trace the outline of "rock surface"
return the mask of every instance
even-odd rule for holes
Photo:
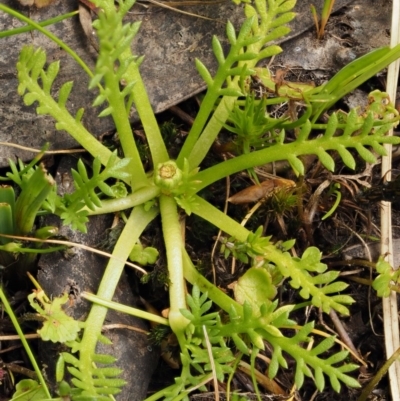
[[[242,9],[228,0],[220,4],[201,6],[185,7],[186,11],[218,19],[213,21],[192,17],[162,8],[152,7],[145,8],[146,3],[135,5],[129,17],[133,20],[142,19],[142,24],[140,32],[132,45],[136,54],[146,55],[141,69],[154,110],[159,112],[203,90],[204,85],[195,68],[194,59],[199,58],[213,71],[216,66],[210,44],[214,33],[224,42],[225,20],[230,19],[237,27],[243,16]],[[40,149],[46,142],[51,142],[51,149],[63,149],[77,146],[76,142],[64,132],[56,131],[52,119],[47,116],[36,116],[35,106],[26,107],[17,92],[16,64],[21,46],[28,44],[45,47],[49,62],[60,60],[61,69],[54,88],[59,88],[64,81],[75,80],[68,107],[74,112],[81,107],[85,108],[83,123],[96,137],[114,128],[113,122],[108,118],[97,119],[98,109],[94,110],[89,107],[97,93],[81,90],[88,86],[88,78],[72,58],[46,37],[36,31],[22,34],[0,39],[0,142],[17,144]],[[96,53],[86,38],[77,16],[47,28],[68,44],[93,69]],[[37,21],[43,21],[52,17],[78,9],[78,1],[65,1],[58,0],[49,7],[40,9],[20,7],[19,11]],[[299,35],[313,25],[309,10],[310,0],[297,1],[296,9],[298,16],[291,24],[292,32],[284,41]],[[0,166],[7,166],[7,160],[16,156],[26,160],[33,158],[33,153],[1,145]],[[16,28],[24,24],[0,11],[0,30]],[[18,7],[16,0],[3,0],[2,3],[11,7]],[[337,0],[335,6],[338,10],[351,0]]]

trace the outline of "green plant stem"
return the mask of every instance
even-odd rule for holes
[[[170,326],[181,342],[183,339],[183,333],[188,323],[187,319],[182,316],[180,309],[186,309],[186,293],[183,274],[183,269],[182,254],[184,247],[180,222],[176,202],[172,197],[165,195],[160,195],[160,210],[162,221],[163,236],[166,248],[169,277],[169,285],[170,305],[169,316]]]
[[[61,246],[48,248],[44,249],[40,249],[32,247],[33,248],[28,248],[20,247],[18,244],[14,243],[10,243],[6,245],[0,245],[0,250],[8,252],[19,253],[28,254],[32,254],[32,259],[36,258],[37,254],[41,254],[50,253],[67,249],[67,247],[65,246]],[[27,265],[26,263],[22,263],[26,267]],[[15,258],[13,257],[14,262],[15,262]]]
[[[133,209],[113,251],[114,258],[110,259],[102,278],[98,291],[97,296],[105,300],[111,301],[125,265],[123,261],[127,259],[131,250],[148,224],[155,218],[158,213],[156,208],[146,211],[140,206]],[[98,337],[101,332],[102,326],[107,313],[107,307],[94,304],[85,323],[85,328],[80,347],[80,369],[83,375],[82,381],[94,388],[92,373],[92,356],[94,355]]]
[[[50,400],[51,396],[45,380],[39,367],[22,330],[14,313],[1,286],[0,287],[0,299],[6,311],[9,316],[16,331],[19,336],[23,346],[29,358],[41,385],[42,385],[44,391],[47,396]]]
[[[239,40],[232,45],[228,55],[225,60],[219,60],[220,65],[214,79],[207,83],[208,87],[207,91],[193,125],[184,143],[177,160],[179,167],[183,166],[184,159],[188,159],[190,170],[197,168],[208,152],[211,146],[226,120],[238,96],[223,96],[221,101],[213,115],[210,122],[204,132],[203,129],[207,122],[218,99],[221,95],[221,90],[226,82],[229,89],[235,90],[240,93],[239,82],[239,76],[234,76],[233,80],[227,72],[236,64],[238,68],[243,67],[247,69],[256,65],[257,60],[237,61],[237,57],[243,50],[243,42]],[[260,43],[257,49],[263,47]],[[251,19],[246,22],[251,23]]]
[[[236,98],[234,97],[223,97],[206,128],[202,133],[202,131],[204,126],[208,119],[218,97],[218,91],[209,88],[202,102],[202,106],[199,111],[197,116],[180,152],[177,161],[178,165],[182,168],[184,159],[187,158],[189,162],[190,170],[196,168],[204,158],[221,129],[229,114],[230,109],[232,108]],[[220,85],[222,86],[223,80]],[[202,147],[199,146],[200,142]],[[214,80],[214,86],[216,84]]]
[[[202,198],[196,195],[192,212],[210,222],[218,228],[231,236],[234,236],[238,241],[245,242],[247,239],[250,232],[244,227],[240,224],[227,215],[222,212],[218,209]]]
[[[373,389],[388,371],[390,367],[400,356],[400,348],[398,348],[384,364],[378,371],[373,378],[363,390],[359,398],[358,397],[358,401],[366,401]]]
[[[248,71],[255,67],[259,60],[257,56],[247,60],[237,61],[237,56],[243,52],[243,43],[239,40],[233,44],[227,57],[220,65],[212,83],[208,88],[207,92],[193,126],[186,139],[178,158],[178,165],[182,167],[184,158],[188,159],[190,168],[191,169],[198,167],[206,155],[215,139],[228,117],[229,113],[237,99],[235,96],[224,96],[218,106],[206,128],[202,131],[220,94],[220,91],[226,80],[227,88],[239,90],[239,83],[240,79],[237,75],[233,79],[225,73],[236,63],[236,68],[244,68]],[[245,51],[256,55],[260,54],[265,44],[264,37],[266,37],[271,29],[271,25],[279,10],[279,5],[271,0],[268,4],[268,13],[265,9],[266,5],[259,1],[255,7],[262,9],[261,15],[261,20],[257,22],[258,18],[256,10],[252,7],[245,9],[246,17],[254,19],[250,22],[252,26],[250,35],[261,38],[254,43],[247,45]]]
[[[222,231],[234,237],[239,241],[243,242],[247,240],[249,233],[247,229],[199,196],[196,196],[193,209],[193,213],[202,218],[210,222]],[[192,262],[187,254],[184,254],[184,270],[185,278],[192,284],[198,285],[202,292],[207,292],[209,297],[218,305],[227,312],[228,312],[233,305],[240,316],[242,312],[242,307],[228,296],[221,291],[196,270]]]
[[[146,135],[146,139],[148,143],[152,157],[153,165],[155,166],[170,159],[166,148],[154,113],[143,81],[137,63],[133,63],[126,73],[127,81],[130,82],[135,82],[132,93],[133,101]],[[127,57],[128,55],[124,53],[121,57]]]
[[[322,221],[327,219],[329,217],[335,212],[339,205],[341,200],[341,193],[338,189],[334,191],[333,191],[332,195],[335,195],[336,198],[334,203],[331,208],[321,219]],[[340,188],[340,185],[337,187]]]
[[[131,63],[123,77],[126,82],[135,82],[131,95],[137,112],[139,116],[143,126],[152,157],[153,165],[155,166],[162,162],[169,160],[169,157],[157,122],[148,97],[146,89],[139,71],[139,63],[133,62],[135,63]],[[115,5],[113,1],[108,1],[103,4],[103,8],[106,13],[112,13],[115,8]],[[132,53],[131,49],[127,49],[121,54],[120,59],[121,62],[132,57]],[[120,10],[120,12],[128,12],[135,2],[135,0],[130,0],[123,4],[124,10]],[[142,168],[142,163],[140,163],[136,166],[137,163],[134,163],[135,168]],[[124,152],[129,150],[123,145]],[[129,157],[126,152],[124,157]],[[128,142],[126,146],[130,146]]]
[[[183,254],[183,260],[184,276],[187,281],[193,285],[197,285],[203,293],[207,292],[209,298],[222,309],[227,313],[234,307],[238,315],[242,315],[243,311],[242,306],[235,301],[219,289],[213,284],[205,278],[202,274],[198,272],[186,251],[186,249]]]
[[[274,145],[274,149],[273,153],[269,148],[253,152],[249,154],[241,155],[233,159],[230,159],[216,165],[200,172],[195,177],[195,179],[201,182],[197,187],[198,191],[208,186],[217,181],[240,171],[246,170],[249,168],[281,160],[286,160],[287,152],[283,147],[290,146],[286,144],[284,145]]]
[[[148,320],[156,323],[165,325],[169,326],[168,320],[162,317],[155,314],[151,313],[135,308],[120,304],[116,302],[105,300],[93,294],[86,292],[81,292],[81,297],[87,300],[110,309],[134,316],[139,318]]]
[[[262,149],[248,154],[244,154],[233,159],[227,160],[196,174],[195,179],[202,182],[197,187],[198,191],[221,179],[238,172],[254,167],[281,160],[288,160],[288,155],[299,157],[297,156],[316,154],[316,151],[322,150],[324,151],[337,149],[339,147],[354,148],[360,144],[363,146],[372,146],[375,138],[371,135],[364,137],[353,135],[354,136],[343,137],[319,138],[310,140],[298,141],[282,144],[274,144],[273,151],[269,148]],[[381,143],[392,142],[392,137],[386,137],[381,139]]]
[[[226,120],[233,105],[237,98],[234,96],[224,96],[203,133],[202,132],[204,126],[210,115],[219,95],[219,92],[226,80],[228,86],[226,87],[239,90],[239,77],[235,76],[233,79],[225,73],[236,63],[238,68],[244,67],[249,71],[255,66],[259,60],[257,57],[247,60],[237,62],[237,56],[243,51],[243,44],[239,39],[231,48],[228,56],[220,66],[211,85],[208,89],[200,110],[193,126],[183,146],[178,158],[178,165],[182,167],[184,158],[189,160],[190,169],[197,168],[207,153]],[[271,28],[271,24],[279,10],[279,5],[272,1],[268,3],[268,12],[261,12],[262,15],[260,23],[257,22],[256,11],[252,6],[246,10],[246,18],[253,18],[251,35],[260,39],[254,43],[246,46],[246,52],[258,55],[261,51],[265,43],[262,37],[266,37]],[[262,8],[267,7],[259,1],[256,7]]]
[[[89,215],[97,215],[102,214],[113,213],[121,211],[143,204],[156,198],[160,193],[160,189],[153,185],[151,186],[147,186],[139,189],[133,193],[123,198],[114,199],[108,200],[104,200],[101,207],[96,207],[95,210],[91,210],[86,207],[84,209],[89,211]]]
[[[256,361],[257,354],[259,353],[259,349],[256,348],[258,347],[253,346],[252,351],[250,357],[251,357],[250,364],[250,369],[253,386],[255,390],[256,395],[258,401],[261,401],[261,397],[259,389],[257,384],[256,371],[255,365]]]
[[[223,123],[227,120],[230,110],[232,109],[237,98],[233,97],[225,97],[221,101],[201,135],[196,142],[188,158],[190,169],[198,167],[209,151],[216,137],[223,127]]]
[[[56,43],[59,47],[66,51],[78,64],[88,75],[88,76],[92,78],[94,74],[85,62],[80,58],[76,52],[72,50],[69,46],[46,29],[42,27],[40,23],[37,23],[20,13],[4,5],[0,4],[0,9],[6,13],[26,23],[34,29],[40,32]]]
[[[119,81],[115,75],[113,66],[109,66],[108,72],[104,75],[105,87],[107,87],[109,91],[108,101],[111,106],[112,104],[112,115],[125,157],[131,159],[129,165],[129,170],[132,176],[131,185],[133,190],[147,185],[147,177],[136,145],[133,136],[132,128],[130,124],[128,112],[126,110],[124,98],[121,96],[120,85]]]

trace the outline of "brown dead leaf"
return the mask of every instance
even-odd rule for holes
[[[243,204],[255,202],[272,195],[276,189],[283,188],[292,188],[296,185],[294,181],[281,178],[274,178],[263,181],[260,185],[253,185],[247,188],[228,198],[228,201],[234,204]]]
[[[79,19],[83,30],[89,42],[98,53],[99,47],[96,37],[95,33],[92,26],[92,21],[91,10],[93,10],[90,5],[90,2],[80,0],[79,7]]]

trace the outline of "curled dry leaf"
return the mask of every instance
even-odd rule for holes
[[[274,178],[263,181],[260,185],[253,185],[247,188],[228,198],[228,201],[234,204],[244,204],[258,201],[262,199],[271,196],[278,189],[288,188],[292,188],[296,185],[294,181],[286,179],[280,178]]]
[[[89,2],[81,0],[79,4],[79,19],[83,30],[90,43],[97,52],[99,52],[99,46],[96,37],[95,33],[92,26],[92,21],[91,10],[97,10],[92,8],[93,4]]]

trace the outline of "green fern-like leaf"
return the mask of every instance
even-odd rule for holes
[[[238,315],[236,310],[232,308],[229,314],[230,322],[223,325],[219,323],[217,327],[221,336],[226,337],[231,337],[240,351],[248,355],[248,346],[245,344],[250,341],[260,349],[264,349],[263,339],[266,332],[270,335],[278,337],[283,336],[280,331],[280,327],[288,327],[292,326],[296,323],[289,319],[289,313],[293,308],[293,306],[287,306],[277,309],[277,301],[265,304],[264,303],[258,311],[247,302],[243,305],[243,315]]]
[[[231,111],[230,110],[228,123],[224,124],[224,128],[238,136],[238,146],[241,150],[241,153],[249,153],[252,146],[270,131],[283,122],[283,119],[276,119],[269,117],[266,113],[266,107],[267,99],[257,100],[255,99],[254,94],[246,97],[245,103],[242,107],[236,103]],[[262,141],[264,147],[269,138]],[[272,145],[274,143],[268,143],[268,146]]]
[[[352,109],[348,115],[341,113],[341,120],[338,119],[338,113],[332,113],[327,124],[325,134],[320,138],[316,140],[320,147],[316,147],[318,156],[323,164],[331,171],[334,167],[333,160],[327,156],[326,149],[332,149],[337,150],[343,161],[348,167],[355,168],[355,159],[347,149],[354,148],[365,161],[372,163],[376,161],[375,155],[366,147],[371,147],[380,155],[385,155],[385,150],[382,144],[389,143],[398,143],[399,140],[385,135],[392,128],[398,123],[399,115],[387,98],[387,94],[377,91],[373,91],[369,96],[371,102],[364,112],[360,113],[357,109]],[[342,135],[333,136],[338,132],[339,126],[343,127],[343,122],[345,125]],[[300,140],[306,139],[304,135]],[[383,98],[387,102],[382,102]],[[327,146],[329,141],[331,146]]]
[[[360,387],[359,383],[350,376],[345,374],[357,368],[357,365],[351,364],[341,365],[345,368],[333,366],[343,361],[348,356],[347,352],[339,352],[326,359],[321,359],[319,355],[331,349],[334,343],[334,337],[327,338],[314,348],[310,350],[303,349],[299,344],[309,341],[309,336],[313,327],[313,323],[309,323],[304,326],[291,338],[285,337],[273,337],[267,334],[266,339],[273,345],[274,349],[271,365],[269,372],[271,379],[276,374],[278,365],[284,366],[281,362],[283,361],[282,350],[291,355],[296,361],[295,382],[297,387],[301,387],[304,381],[304,375],[315,379],[318,390],[323,391],[325,384],[324,374],[329,377],[333,389],[338,392],[340,391],[340,381],[351,387]]]
[[[226,33],[230,46],[228,54],[224,54],[217,39],[213,39],[213,47],[219,66],[214,78],[201,62],[195,61],[199,72],[207,84],[208,89],[197,117],[196,122],[189,133],[178,158],[178,164],[182,164],[184,158],[188,159],[192,168],[197,167],[204,158],[215,137],[228,117],[229,111],[234,105],[236,98],[242,94],[243,84],[247,77],[255,74],[255,67],[261,59],[275,55],[283,51],[279,46],[272,44],[267,45],[268,41],[279,38],[289,32],[289,28],[282,26],[296,15],[288,10],[295,5],[295,1],[263,0],[254,2],[254,6],[246,4],[245,8],[246,18],[237,35],[232,24],[228,22],[226,29]],[[223,99],[215,113],[218,118],[209,119],[218,100],[222,95]]]
[[[186,328],[185,333],[185,344],[181,351],[182,373],[168,393],[167,399],[173,399],[174,394],[182,394],[187,386],[195,384],[199,382],[199,378],[198,374],[203,375],[208,374],[215,369],[216,376],[220,381],[224,381],[225,376],[232,373],[233,368],[231,363],[235,360],[231,348],[226,343],[218,328],[220,324],[220,318],[217,312],[207,313],[213,304],[208,299],[206,293],[202,294],[197,286],[193,286],[192,294],[187,296],[187,302],[190,309],[180,311],[190,322]]]
[[[346,283],[340,282],[335,282],[339,273],[332,271],[326,272],[327,268],[326,264],[321,263],[321,252],[315,247],[310,247],[306,249],[301,258],[294,258],[287,252],[282,252],[272,244],[270,242],[270,237],[261,237],[261,231],[258,229],[256,233],[250,233],[246,242],[236,242],[231,237],[228,241],[233,245],[229,245],[228,253],[233,253],[235,257],[243,259],[240,255],[246,255],[250,257],[259,259],[264,258],[270,269],[271,261],[275,266],[271,271],[274,276],[277,269],[283,277],[288,278],[291,286],[296,289],[300,289],[300,294],[303,298],[307,299],[311,296],[312,303],[316,306],[321,308],[328,313],[332,307],[344,315],[349,313],[347,307],[345,306],[354,302],[351,297],[344,295],[334,295],[348,287]],[[326,284],[322,288],[320,284]]]
[[[345,374],[357,368],[355,364],[342,364],[349,353],[343,351],[337,352],[323,360],[323,354],[331,351],[335,341],[334,337],[329,337],[323,340],[313,348],[305,349],[305,345],[311,341],[310,336],[314,326],[313,322],[307,324],[302,327],[291,337],[287,337],[278,329],[282,327],[291,328],[296,324],[288,316],[294,306],[285,306],[281,308],[277,308],[278,301],[263,304],[258,311],[248,303],[243,304],[243,309],[240,314],[236,308],[232,307],[229,316],[229,321],[222,323],[218,315],[210,331],[211,337],[214,343],[223,338],[231,338],[239,350],[245,354],[249,354],[248,349],[253,346],[263,349],[265,340],[269,342],[274,349],[268,373],[271,378],[275,377],[280,367],[287,368],[288,364],[282,353],[287,353],[296,361],[295,382],[298,387],[302,386],[305,376],[315,379],[317,388],[322,391],[325,386],[325,377],[328,377],[332,386],[336,391],[340,391],[340,381],[351,387],[359,387],[358,381]],[[207,358],[205,350],[192,345],[190,349],[199,372],[203,373],[202,363]],[[314,265],[314,269],[321,270],[319,266],[319,257],[312,249],[304,258]],[[199,310],[201,304],[206,304],[205,297],[200,295],[195,285],[193,298],[200,302],[191,302],[195,309]],[[335,275],[326,274],[320,281],[325,282],[335,278]],[[224,350],[222,347],[220,357],[224,360]],[[189,333],[195,333],[197,329],[191,329]],[[196,324],[201,324],[199,318]]]
[[[353,303],[354,301],[350,296],[342,296],[338,298],[328,295],[335,290],[342,291],[347,287],[347,284],[336,282],[330,286],[320,288],[316,283],[324,282],[328,283],[336,278],[336,275],[331,273],[320,278],[316,274],[315,278],[308,272],[324,273],[327,268],[326,265],[320,262],[320,251],[316,248],[310,247],[304,253],[302,259],[291,258],[288,253],[283,253],[282,258],[290,257],[290,261],[277,261],[278,267],[283,275],[290,278],[290,284],[293,288],[300,289],[300,295],[307,300],[311,296],[311,300],[314,305],[322,308],[324,312],[329,313],[331,307],[343,314],[348,315],[348,310],[344,305]]]
[[[75,191],[70,194],[65,194],[57,208],[57,212],[63,220],[65,224],[69,224],[75,229],[86,232],[85,224],[88,222],[88,211],[84,209],[85,206],[91,210],[95,210],[96,207],[101,207],[102,203],[100,196],[102,192],[106,196],[116,197],[121,190],[119,187],[114,188],[109,186],[105,181],[110,178],[122,179],[126,179],[128,175],[123,169],[129,164],[129,159],[118,159],[116,154],[112,154],[107,163],[106,167],[102,171],[100,160],[96,158],[93,162],[92,169],[92,176],[90,177],[82,160],[78,160],[77,170],[73,169],[71,171],[74,181],[74,185]]]
[[[90,83],[88,88],[95,88],[104,80],[107,87],[113,90],[100,87],[100,93],[94,102],[94,106],[98,106],[106,102],[109,104],[98,116],[103,117],[114,113],[116,109],[111,105],[123,100],[131,94],[135,82],[128,82],[124,88],[120,89],[120,83],[124,75],[131,65],[140,65],[140,59],[136,57],[121,58],[121,55],[129,49],[133,39],[139,30],[140,23],[123,24],[123,18],[126,12],[125,7],[121,7],[117,12],[100,13],[99,18],[92,24],[97,31],[100,45],[99,56],[97,60],[95,74]],[[102,1],[96,3],[100,5]]]
[[[70,225],[72,229],[82,231],[80,232],[87,233],[86,224],[89,220],[87,216],[89,215],[88,211],[83,209],[85,205],[84,202],[79,202],[81,203],[76,202],[73,207],[66,208],[63,212],[59,213],[60,217],[63,221],[63,225]]]
[[[207,293],[201,294],[199,288],[196,286],[193,287],[192,294],[187,294],[187,303],[190,309],[190,310],[181,309],[181,312],[191,323],[196,328],[201,331],[203,325],[208,327],[216,324],[215,320],[219,313],[214,312],[207,314],[205,313],[212,307],[212,303],[207,297]],[[196,334],[200,335],[200,332]]]
[[[84,376],[81,369],[85,369],[79,359],[69,353],[64,352],[61,355],[63,362],[67,364],[67,369],[72,377],[71,381],[74,385],[79,393],[75,398],[81,400],[88,399],[97,399],[102,400],[109,399],[108,394],[118,394],[126,383],[124,380],[117,378],[123,371],[120,369],[112,366],[108,366],[93,368],[91,370],[91,382],[84,381]],[[93,363],[99,363],[107,365],[113,365],[116,360],[113,356],[104,354],[93,354],[91,360],[92,358]]]
[[[106,164],[112,152],[106,148],[91,135],[82,124],[81,120],[83,113],[83,109],[80,109],[74,118],[66,108],[68,96],[72,88],[72,83],[65,83],[60,90],[58,102],[53,98],[51,93],[52,85],[56,77],[59,70],[59,66],[57,62],[49,64],[47,71],[44,67],[46,63],[46,54],[44,50],[39,48],[35,50],[32,46],[25,46],[22,50],[17,64],[18,78],[19,81],[18,92],[23,98],[26,105],[31,105],[38,102],[37,113],[49,115],[54,118],[56,129],[66,131],[95,157],[100,157],[102,164]]]
[[[258,16],[253,22],[252,31],[255,36],[261,36],[262,38],[261,46],[287,34],[291,30],[285,25],[295,17],[295,13],[291,12],[296,2],[295,0],[273,0],[267,2],[263,0],[255,0],[254,5],[246,4],[245,7],[245,13],[248,18],[255,16]],[[262,49],[257,46],[258,59],[260,60],[264,57]],[[249,50],[256,50],[251,47]]]

